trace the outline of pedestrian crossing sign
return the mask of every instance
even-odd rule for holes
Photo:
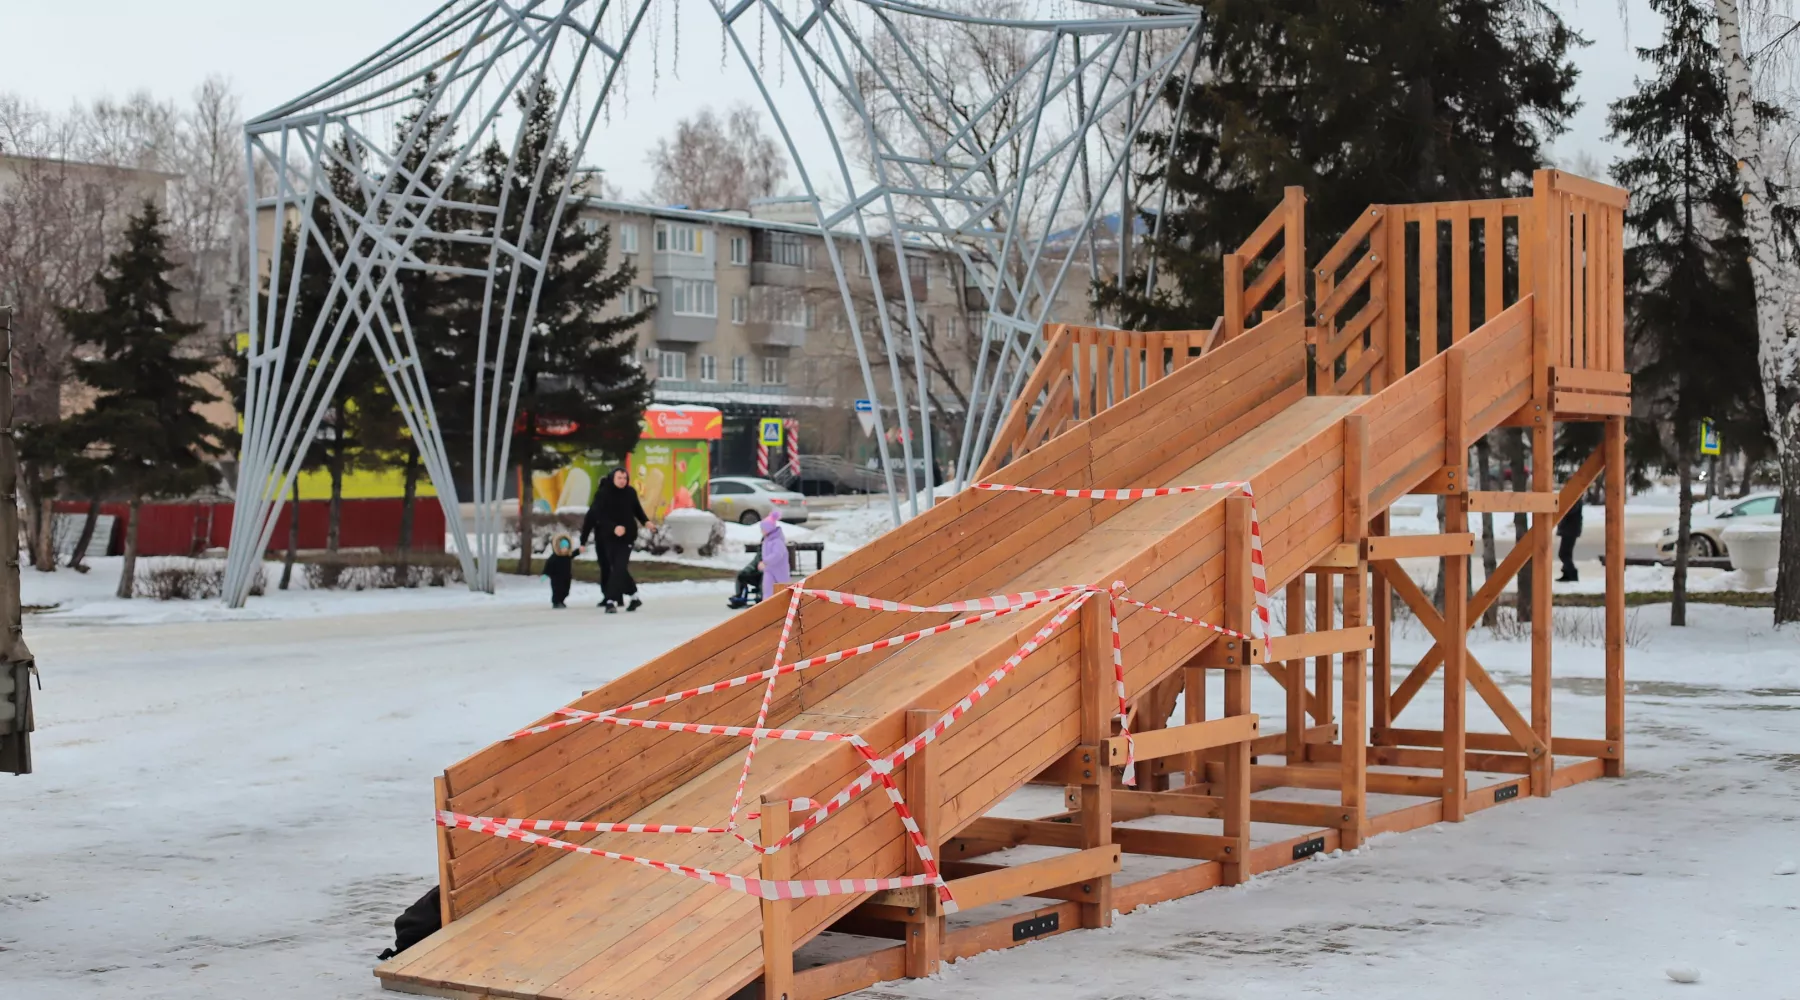
[[[778,418],[763,418],[760,422],[760,443],[769,447],[781,447],[784,443],[784,421]]]
[[[1716,456],[1721,454],[1722,448],[1721,437],[1715,425],[1711,419],[1703,419],[1701,427],[1700,454],[1708,456]]]

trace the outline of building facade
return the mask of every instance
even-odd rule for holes
[[[616,309],[653,308],[652,320],[638,330],[638,357],[654,378],[657,403],[718,406],[725,414],[724,438],[715,453],[716,474],[743,474],[755,471],[757,424],[767,416],[794,421],[805,454],[835,455],[864,466],[878,450],[855,416],[855,401],[868,396],[823,232],[810,219],[810,204],[774,198],[743,211],[697,211],[589,198],[580,208],[584,228],[610,227],[613,256],[638,268],[634,289]],[[907,249],[901,264],[885,245],[875,261],[884,289],[897,294],[901,266],[919,310],[938,463],[947,473],[959,440],[968,390],[978,357],[986,303],[956,253],[923,245]],[[902,301],[885,302],[898,351],[892,360],[883,351],[874,281],[859,241],[841,232],[835,236],[851,277],[851,300],[860,320],[880,403],[892,420],[894,362],[910,405],[917,407],[918,391]],[[1058,300],[1057,320],[1089,321],[1086,268],[1072,269]]]

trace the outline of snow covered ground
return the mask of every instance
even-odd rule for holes
[[[377,997],[373,955],[392,940],[391,919],[436,880],[429,782],[449,762],[727,616],[717,593],[655,591],[636,615],[601,616],[588,606],[553,613],[534,587],[494,597],[346,616],[316,605],[301,619],[104,624],[102,616],[31,615],[27,635],[43,667],[36,775],[0,782],[0,976],[7,999]],[[1666,989],[1722,998],[1800,998],[1800,876],[1774,875],[1781,862],[1800,859],[1800,640],[1769,630],[1767,610],[1698,605],[1687,631],[1668,629],[1663,606],[1633,611],[1628,776],[1480,813],[1465,824],[1376,839],[1363,851],[1261,876],[1247,887],[1215,891],[1124,916],[1111,931],[1077,933],[955,964],[931,979],[882,985],[862,997],[961,1000],[1342,996],[1412,998],[1479,995],[1642,998]],[[1601,735],[1600,660],[1588,609],[1570,608],[1569,638],[1557,647],[1559,732]],[[1526,643],[1482,637],[1475,652],[1500,683],[1522,703],[1530,657]],[[1400,723],[1427,725],[1440,706],[1430,686]],[[1698,986],[1674,986],[1663,970],[1682,963],[1701,970]],[[1264,712],[1279,714],[1279,691],[1260,678],[1255,698]],[[1422,653],[1422,636],[1401,637],[1397,660]],[[1471,727],[1497,729],[1471,698]]]

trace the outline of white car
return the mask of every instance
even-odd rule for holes
[[[746,524],[753,524],[763,519],[772,510],[779,510],[782,522],[805,523],[809,514],[805,496],[768,480],[755,477],[722,476],[711,479],[709,490],[709,510],[721,519]]]
[[[1703,514],[1697,510],[1692,515],[1689,558],[1701,559],[1726,557],[1727,549],[1721,534],[1727,529],[1739,524],[1763,524],[1779,526],[1781,518],[1779,493],[1769,492],[1753,494],[1727,505],[1716,514]],[[1676,526],[1665,528],[1658,540],[1658,553],[1661,558],[1673,560],[1675,554]]]

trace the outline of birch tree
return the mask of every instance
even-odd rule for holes
[[[1775,610],[1775,624],[1800,622],[1800,334],[1795,313],[1796,295],[1800,290],[1794,249],[1777,224],[1777,206],[1765,157],[1764,138],[1757,121],[1754,80],[1744,49],[1744,10],[1740,0],[1714,0],[1730,110],[1730,131],[1749,247],[1749,262],[1755,293],[1759,367],[1765,410],[1776,445],[1781,484],[1783,519]]]

